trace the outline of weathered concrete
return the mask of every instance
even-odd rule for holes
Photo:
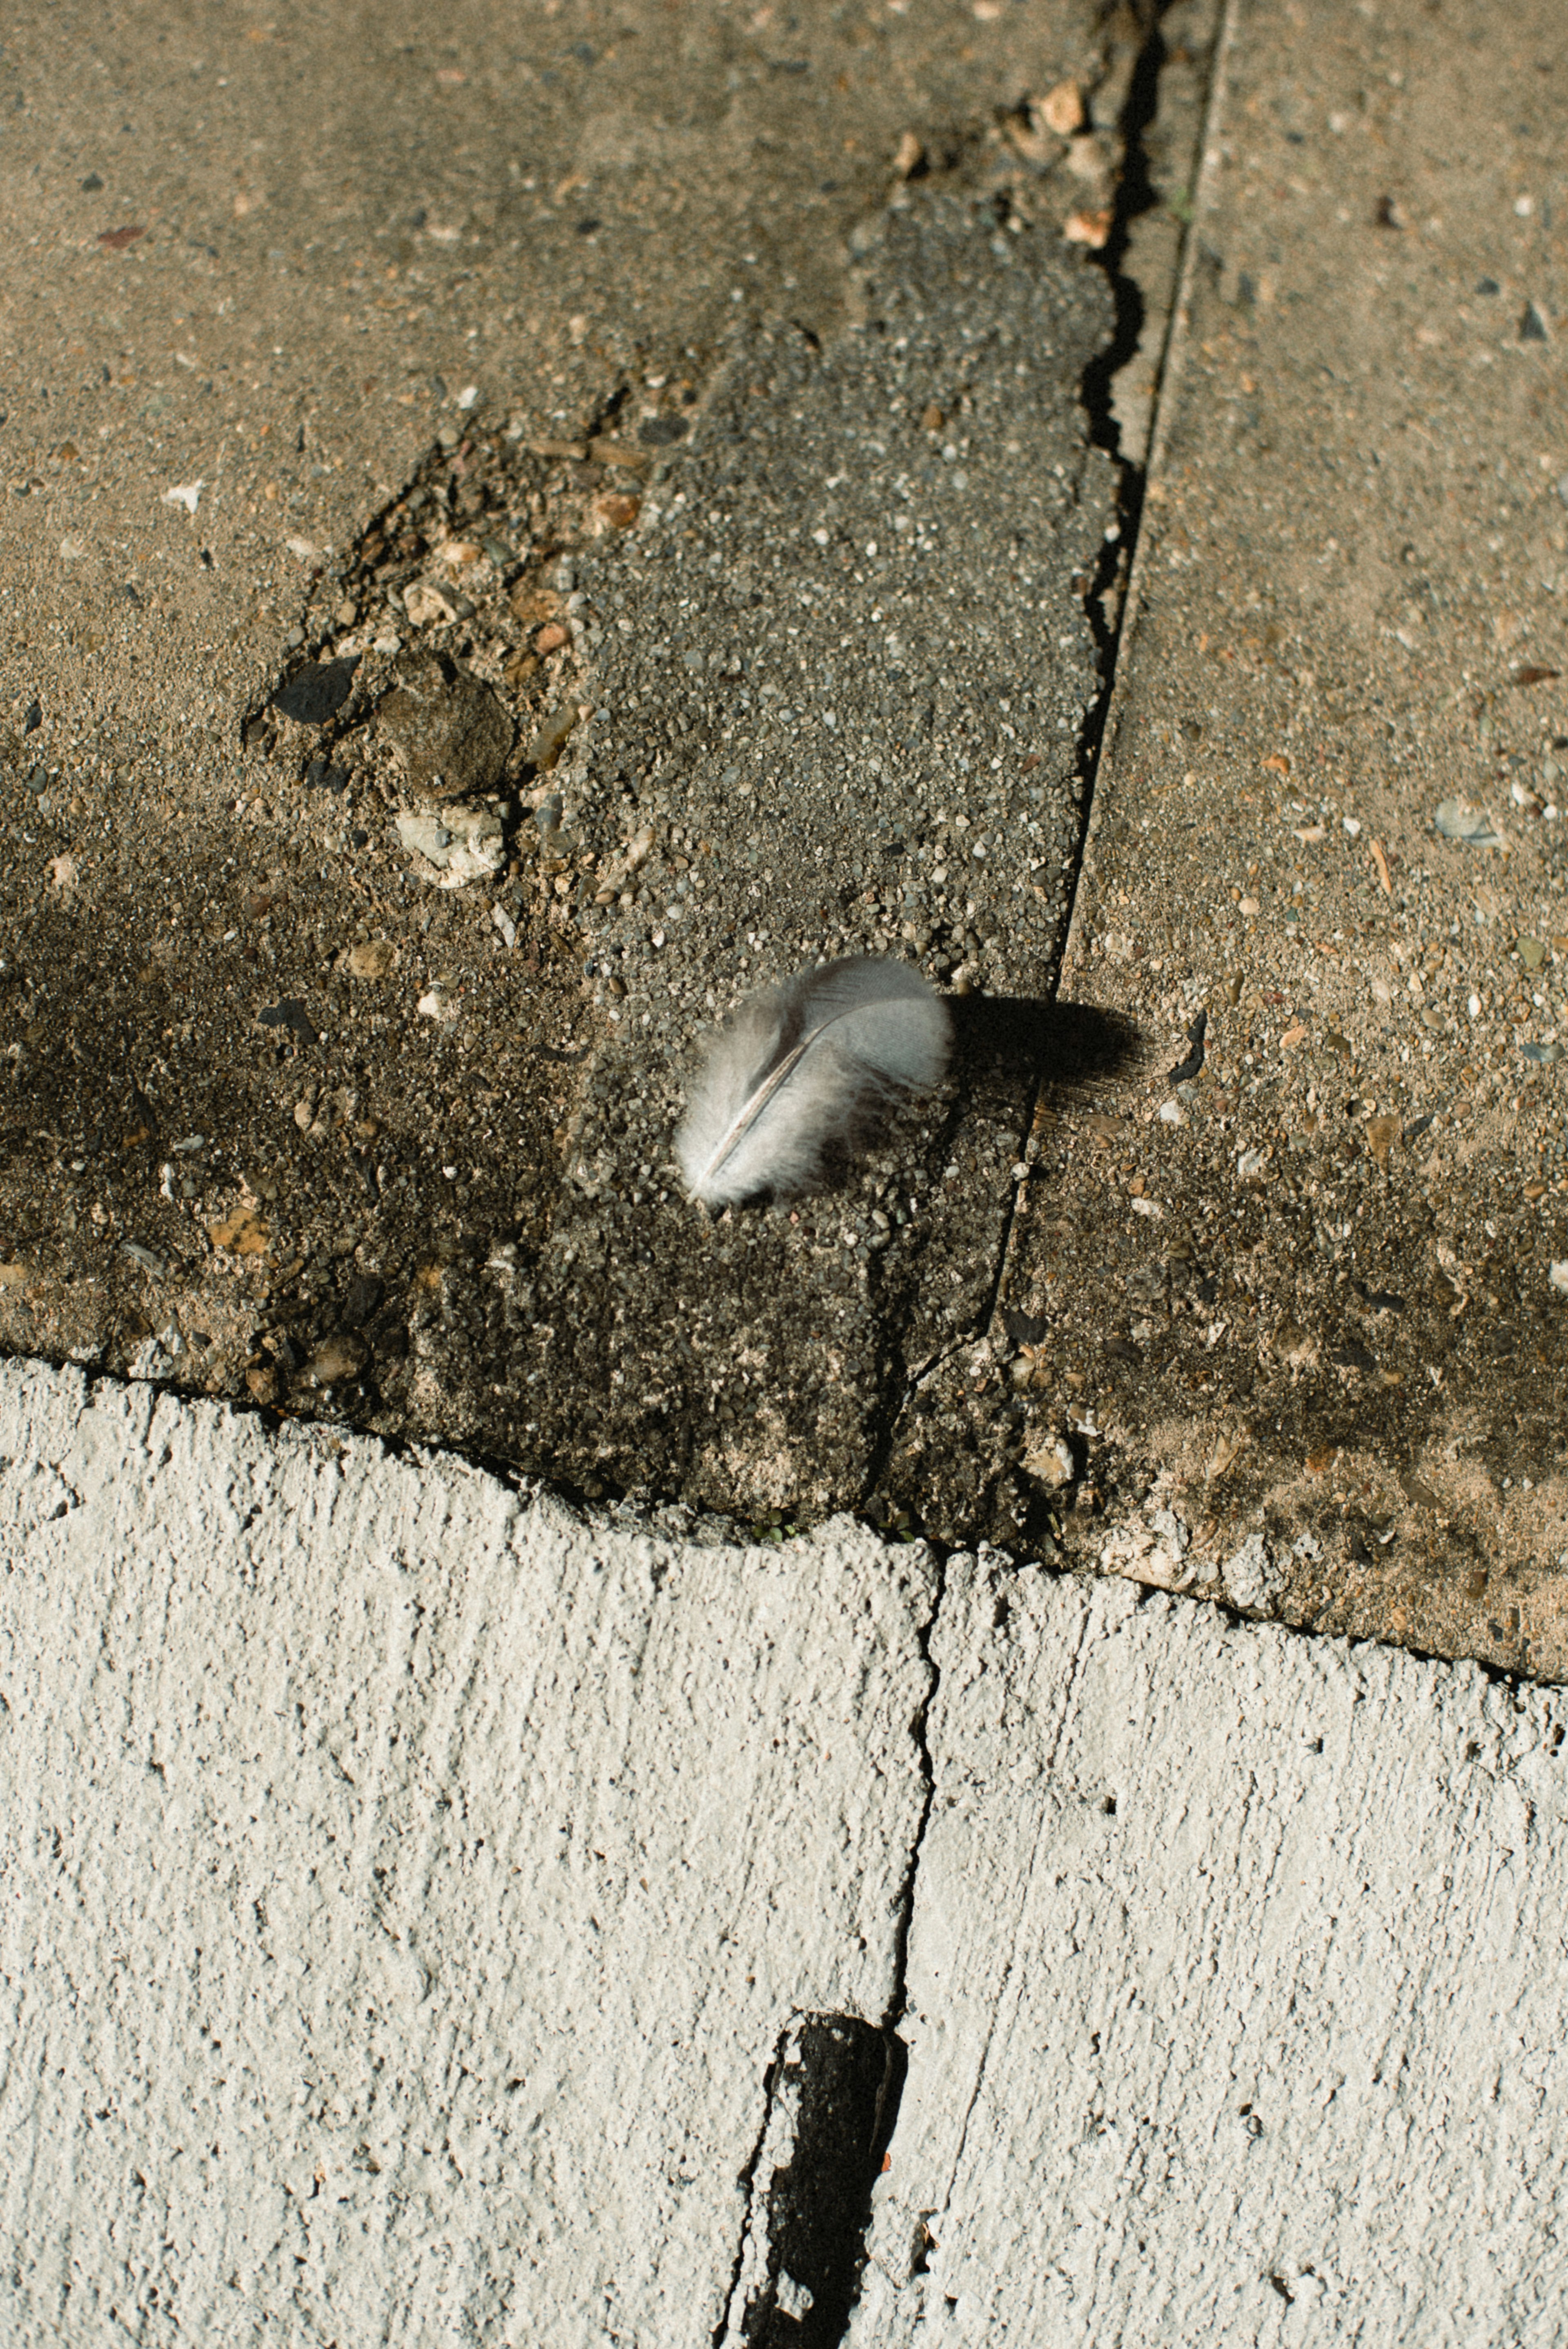
[[[1237,6],[1217,87],[1174,351],[1165,378],[1116,691],[1061,991],[1122,1015],[1147,1041],[1134,1077],[1043,1095],[996,1312],[985,1344],[959,1349],[896,1434],[888,1484],[953,1537],[974,1526],[987,1494],[1016,1514],[1032,1484],[1046,1511],[1063,1500],[1028,1469],[1052,1438],[1077,1444],[1075,1499],[1056,1527],[1073,1550],[1119,1567],[1130,1513],[1175,1516],[1180,1535],[1139,1529],[1149,1577],[1230,1596],[1225,1565],[1250,1541],[1266,1553],[1255,1598],[1291,1619],[1562,1676],[1568,1520],[1561,1399],[1568,1351],[1568,1172],[1563,1131],[1568,768],[1562,594],[1568,578],[1568,404],[1562,361],[1561,20],[1555,8],[1522,11],[1500,42],[1489,11],[1400,4],[1374,11]],[[1455,801],[1490,810],[1491,847],[1442,836]]]
[[[853,2341],[1552,2341],[1561,2304],[1568,1841],[1561,1692],[1492,1684],[1479,1671],[1222,1619],[1212,1608],[960,1554],[945,1565],[847,1525],[758,1548],[681,1513],[582,1516],[469,1466],[34,1365],[0,1371],[0,2330],[8,2343],[601,2342],[841,2338],[873,2177],[884,2158]]]
[[[767,969],[890,943],[951,983],[1038,999],[1058,960],[1082,821],[1081,733],[1099,680],[1084,592],[1115,519],[1115,468],[1091,443],[1079,384],[1112,331],[1108,283],[1063,220],[1110,206],[1138,11],[1106,25],[1080,0],[850,17],[823,5],[772,16],[517,13],[471,0],[433,29],[417,9],[381,10],[347,51],[331,17],[287,8],[242,35],[142,17],[133,38],[79,13],[24,15],[7,32],[0,202],[17,226],[0,337],[8,493],[0,678],[0,1009],[9,1060],[0,1134],[0,1340],[13,1348],[489,1450],[596,1490],[649,1485],[759,1515],[863,1503],[906,1375],[987,1307],[1030,1085],[1029,1051],[968,1030],[952,1098],[844,1196],[715,1234],[669,1195],[669,1140],[696,1033]],[[1088,110],[1069,141],[1027,109],[1065,80]]]

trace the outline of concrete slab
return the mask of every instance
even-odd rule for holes
[[[7,2342],[611,2341],[1039,2341],[1554,2340],[1561,2304],[1568,1837],[1563,1692],[1222,1617],[1190,1601],[875,1537],[842,1519],[801,1540],[750,1547],[684,1511],[580,1514],[446,1454],[394,1456],[377,1444],[37,1365],[0,1371],[1,1884],[1,2328]]]
[[[864,2292],[849,2336],[856,2349],[910,2343],[1076,2344],[1552,2343],[1561,2339],[1565,2270],[1556,2180],[1563,2157],[1565,1974],[1557,1920],[1568,1841],[1563,1696],[1377,1649],[1223,1620],[1183,1599],[1064,1581],[985,1557],[951,1558],[931,1653],[942,1678],[928,1723],[934,1795],[919,1859],[910,1952],[909,2077],[875,2206]]]
[[[889,944],[952,985],[1040,999],[1059,954],[1082,817],[1080,738],[1099,685],[1086,596],[1115,522],[1115,469],[1091,443],[1079,386],[1111,332],[1111,297],[1089,252],[1114,207],[1119,116],[1147,26],[1065,0],[1006,10],[704,16],[673,37],[662,9],[531,18],[470,0],[440,26],[394,8],[346,52],[331,20],[294,10],[222,39],[155,16],[124,35],[81,14],[18,18],[5,57],[4,202],[19,228],[4,336],[6,478],[0,885],[8,1080],[0,1164],[0,1338],[13,1347],[396,1433],[464,1441],[597,1489],[653,1485],[752,1512],[833,1509],[872,1491],[892,1397],[990,1298],[1029,1085],[1030,1040],[967,1031],[954,1095],[854,1188],[787,1220],[711,1234],[670,1198],[669,1140],[696,1033],[768,968]]]
[[[1568,1516],[1560,1400],[1568,1347],[1568,1186],[1563,1123],[1564,901],[1563,464],[1568,422],[1557,330],[1564,214],[1552,90],[1563,61],[1555,11],[1524,12],[1501,46],[1483,11],[1233,10],[1160,420],[1063,993],[1127,1017],[1147,1041],[1138,1080],[1043,1096],[997,1310],[985,1343],[958,1351],[894,1439],[889,1490],[923,1496],[924,1523],[957,1538],[995,1498],[997,1523],[1034,1518],[1086,1557],[1310,1623],[1562,1675]]]
[[[720,2327],[739,2261],[748,2185],[789,2028],[819,2016],[806,2078],[832,2083],[833,2034],[882,2056],[883,2016],[897,2004],[906,1874],[927,1792],[916,1730],[930,1684],[922,1642],[936,1593],[932,1561],[842,1522],[810,1542],[746,1549],[676,1517],[592,1521],[449,1457],[394,1458],[371,1441],[290,1427],[64,1372],[12,1366],[0,1388],[3,1849],[0,2332],[8,2343],[683,2339]]]

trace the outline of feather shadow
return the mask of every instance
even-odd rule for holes
[[[972,1069],[1010,1070],[1031,1076],[1051,1092],[1070,1097],[1141,1073],[1150,1053],[1150,1041],[1125,1014],[1088,1003],[978,995],[950,999],[956,1061]]]

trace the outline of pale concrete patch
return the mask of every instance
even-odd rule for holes
[[[741,2178],[765,2121],[764,2074],[792,2013],[806,2009],[879,2019],[894,1997],[901,1893],[924,1792],[912,1727],[928,1687],[919,1640],[934,1588],[923,1551],[884,1548],[841,1519],[810,1542],[752,1549],[676,1538],[652,1523],[593,1524],[449,1458],[394,1459],[374,1443],[249,1419],[29,1364],[0,1377],[0,1766],[7,1791],[3,1823],[0,2333],[8,2343],[680,2341],[708,2337],[721,2319],[746,2217]]]
[[[744,1547],[686,1515],[588,1519],[467,1465],[27,1364],[0,1370],[0,2338],[17,2343],[681,2343],[762,2332],[825,2287],[796,2257],[835,2200],[856,2202],[881,2152],[815,2116],[803,2166],[796,2107],[841,2087],[799,2075],[801,2044],[907,2012],[909,2073],[875,2202],[854,2349],[938,2340],[994,2344],[1554,2342],[1568,2110],[1564,1693],[1224,1617],[1188,1599],[959,1553],[941,1586],[925,1553],[836,1520],[809,1542]]]
[[[1561,2177],[1568,2147],[1567,1992],[1561,1930],[1568,1826],[1562,1692],[1491,1684],[1480,1670],[1242,1624],[1180,1599],[1051,1578],[985,1554],[951,1559],[933,1654],[942,1676],[929,1726],[936,1788],[920,1859],[909,1968],[911,2070],[872,2230],[872,2261],[851,2336],[857,2349],[934,2341],[1071,2344],[1556,2342],[1562,2338]]]

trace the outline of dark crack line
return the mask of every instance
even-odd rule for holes
[[[1119,653],[1132,609],[1128,594],[1144,506],[1147,467],[1123,456],[1112,402],[1117,375],[1137,355],[1146,321],[1144,296],[1125,268],[1133,222],[1158,206],[1147,146],[1148,133],[1158,117],[1161,75],[1168,57],[1161,26],[1175,0],[1160,0],[1142,40],[1117,123],[1125,152],[1110,237],[1096,263],[1107,272],[1116,309],[1111,339],[1081,377],[1079,393],[1092,444],[1108,451],[1118,470],[1116,540],[1105,543],[1083,600],[1096,646],[1099,689],[1079,730],[1076,756],[1084,785],[1079,832],[1073,856],[1072,897],[1075,905],[1089,842],[1096,789],[1116,682]],[[874,1501],[911,1403],[923,1380],[992,1328],[1009,1263],[1022,1183],[1010,1188],[983,1305],[972,1321],[903,1380],[902,1392],[888,1401],[873,1446],[864,1506],[875,1524]],[[1154,416],[1161,401],[1196,229],[1186,222],[1172,275],[1171,298],[1150,398]],[[1215,29],[1194,151],[1194,170],[1206,148],[1225,41],[1229,13],[1222,11]],[[1026,1159],[1036,1117],[1052,1073],[1043,1065],[1035,1071],[1026,1092],[1016,1156]],[[1072,920],[1070,916],[1049,990],[1055,1002]],[[1106,598],[1116,596],[1115,617],[1108,616]]]
[[[1080,729],[1076,754],[1083,786],[1080,831],[1074,854],[1072,899],[1075,906],[1091,835],[1095,801],[1120,653],[1132,611],[1127,593],[1140,532],[1148,467],[1123,455],[1113,405],[1114,380],[1139,350],[1147,315],[1143,295],[1125,267],[1133,222],[1161,202],[1152,182],[1147,140],[1159,111],[1160,80],[1168,55],[1161,26],[1176,0],[1158,0],[1153,18],[1142,41],[1118,121],[1124,154],[1110,237],[1094,262],[1106,272],[1115,304],[1115,330],[1105,348],[1086,369],[1079,387],[1091,442],[1109,454],[1118,470],[1116,540],[1105,542],[1083,601],[1095,640],[1100,687]],[[1195,229],[1191,220],[1185,222],[1172,280],[1172,295],[1150,396],[1152,414],[1160,411]],[[1016,1185],[1006,1203],[989,1291],[973,1334],[978,1337],[992,1327],[1008,1266],[1022,1185]],[[1204,151],[1223,45],[1222,27],[1216,26],[1194,159]],[[1028,1091],[1018,1154],[1024,1156],[1049,1076],[1042,1068]],[[1055,1001],[1072,925],[1070,916],[1050,990]],[[1107,609],[1114,595],[1114,617]]]

